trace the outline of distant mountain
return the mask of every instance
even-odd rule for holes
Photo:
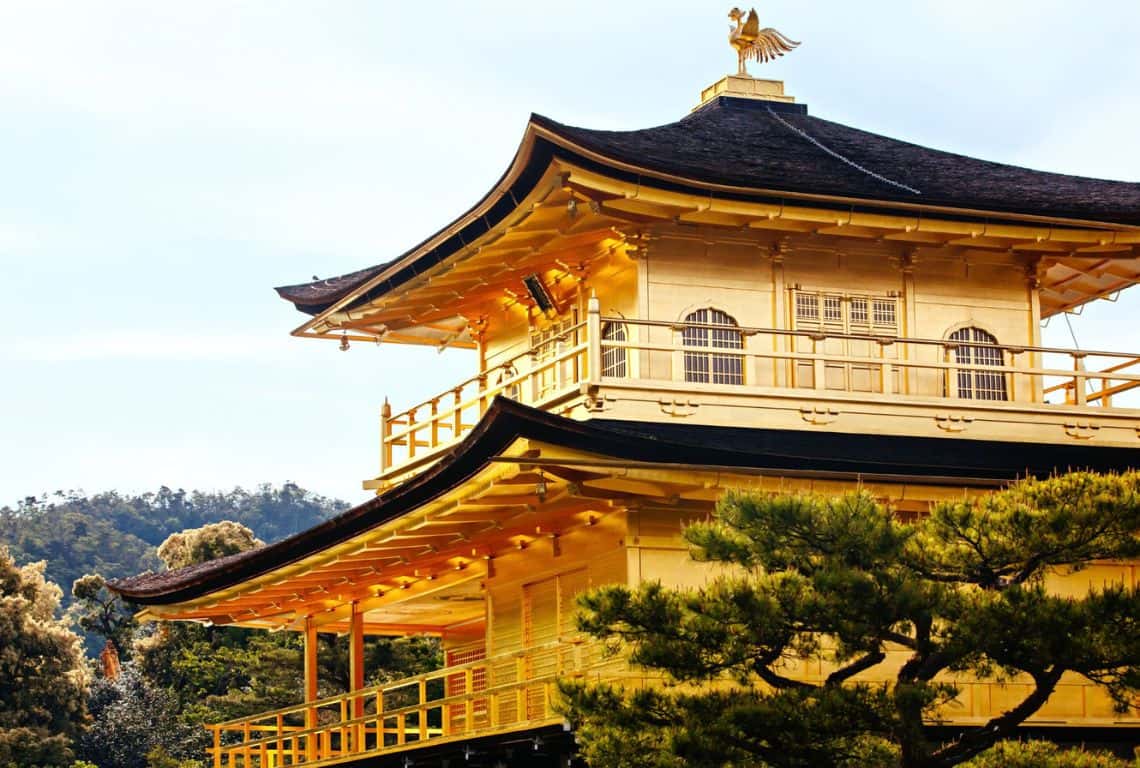
[[[173,490],[164,486],[156,492],[132,496],[111,491],[90,496],[61,492],[37,499],[29,498],[14,508],[0,507],[0,545],[7,545],[18,564],[47,560],[46,576],[64,590],[64,606],[69,605],[72,581],[84,574],[96,572],[110,579],[161,568],[155,549],[172,533],[229,519],[249,527],[261,541],[272,542],[322,522],[348,507],[347,503],[313,494],[289,482],[279,487],[264,484],[252,492],[239,488],[226,493]]]

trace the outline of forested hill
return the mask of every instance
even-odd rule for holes
[[[7,544],[17,564],[46,560],[46,578],[62,586],[65,606],[69,601],[72,582],[86,573],[98,573],[109,579],[126,576],[161,567],[155,550],[171,533],[229,519],[249,527],[260,540],[269,543],[314,525],[347,508],[345,503],[313,494],[289,482],[279,487],[264,484],[252,492],[239,488],[226,493],[173,490],[164,486],[154,493],[127,496],[112,491],[91,496],[59,492],[50,496],[26,499],[15,508],[0,507],[0,545]]]

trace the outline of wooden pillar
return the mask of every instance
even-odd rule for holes
[[[312,702],[318,700],[318,660],[317,656],[318,638],[317,628],[311,616],[305,618],[304,631],[304,702]],[[306,751],[309,760],[315,760],[317,756],[317,739],[315,734],[308,734],[305,739]],[[316,729],[318,723],[318,714],[316,708],[308,708],[306,712],[306,730]]]
[[[786,330],[790,328],[786,305],[787,293],[785,279],[785,260],[789,247],[786,238],[781,238],[770,246],[773,300],[772,305],[773,311],[772,328],[779,330]],[[779,387],[791,386],[787,372],[791,366],[788,358],[778,356],[774,361],[773,368],[774,386]],[[778,355],[788,350],[789,346],[795,344],[794,338],[777,333],[772,336],[773,350]]]
[[[391,407],[386,396],[381,408],[380,419],[380,474],[382,475],[392,466],[392,451],[389,439],[391,427]]]
[[[917,248],[911,248],[905,252],[901,261],[903,310],[902,317],[904,325],[900,334],[903,338],[917,338],[917,307],[914,271],[917,257]],[[918,369],[908,366],[906,375],[900,383],[905,393],[914,394],[918,392]],[[920,347],[902,343],[900,353],[904,360],[921,357]]]
[[[358,691],[364,688],[365,677],[364,660],[364,614],[360,609],[359,602],[353,602],[350,622],[349,645],[350,691]],[[363,716],[363,698],[354,698],[352,717],[357,718]]]
[[[587,319],[587,341],[588,349],[587,372],[589,385],[596,387],[600,384],[602,372],[601,331],[600,308],[600,303],[596,295],[592,294],[588,300]]]
[[[1025,271],[1030,309],[1028,334],[1029,344],[1036,347],[1041,346],[1041,316],[1040,293],[1040,276],[1038,272],[1038,259],[1028,264]],[[1030,400],[1035,403],[1043,402],[1043,377],[1039,375],[1030,375]],[[1043,362],[1041,353],[1032,350],[1027,357],[1028,367],[1032,369],[1038,369],[1042,367]]]

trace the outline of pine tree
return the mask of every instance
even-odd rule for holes
[[[72,757],[71,744],[85,718],[86,673],[83,664],[80,640],[56,615],[62,593],[58,586],[44,580],[43,562],[17,567],[6,548],[0,547],[0,766],[10,766],[52,768],[69,765]]]
[[[1135,557],[1140,550],[1140,473],[1109,476],[1078,473],[1042,481],[1027,481],[988,496],[938,505],[927,518],[908,524],[863,492],[836,498],[727,494],[710,521],[689,526],[684,534],[696,559],[719,565],[721,575],[699,590],[673,590],[652,582],[635,589],[613,585],[583,597],[582,630],[625,645],[633,662],[678,684],[633,691],[602,685],[565,684],[568,711],[579,724],[585,754],[593,768],[628,766],[807,766],[900,765],[906,768],[946,768],[965,762],[1007,736],[1043,706],[1064,676],[1077,676],[1103,687],[1124,710],[1140,688],[1140,593],[1129,585],[1109,584],[1078,597],[1061,597],[1046,590],[1046,576],[1078,570],[1097,560]],[[965,727],[947,741],[930,741],[925,725],[959,692],[942,673],[969,673],[984,679],[1017,677],[1030,685],[1025,699],[980,727]],[[815,677],[795,671],[813,667],[825,672]]]

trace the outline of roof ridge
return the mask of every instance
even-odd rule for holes
[[[921,191],[905,184],[894,180],[870,170],[827,146],[820,141],[803,130],[791,124],[778,115],[770,106],[765,106],[769,115],[786,128],[795,133],[827,154],[860,172],[870,177],[882,182],[917,195],[922,195]]]

